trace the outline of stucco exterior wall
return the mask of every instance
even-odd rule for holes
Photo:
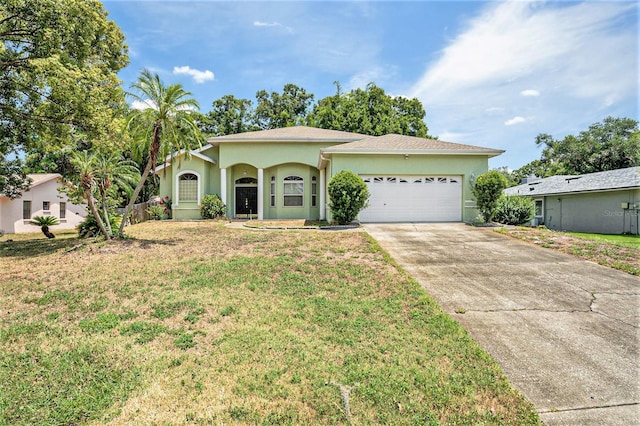
[[[60,202],[66,202],[65,219],[60,219],[60,224],[50,227],[54,235],[56,230],[69,229],[74,229],[77,225],[83,221],[87,214],[86,206],[82,205],[77,205],[70,203],[66,194],[58,192],[59,183],[55,180],[51,180],[40,184],[23,193],[21,197],[12,200],[5,197],[0,197],[0,227],[6,234],[19,233],[41,232],[39,227],[30,224],[28,220],[23,220],[23,200],[31,201],[31,217],[49,215],[60,218]],[[43,210],[43,204],[46,200],[50,203],[48,212]]]
[[[321,193],[320,171],[317,167],[321,150],[336,144],[329,142],[283,142],[249,142],[233,143],[221,142],[219,146],[209,148],[199,153],[212,159],[215,164],[193,155],[190,159],[183,159],[179,168],[177,162],[166,168],[166,178],[160,170],[160,196],[170,195],[173,202],[173,217],[177,219],[200,219],[199,203],[179,201],[177,191],[179,173],[191,172],[199,176],[199,195],[210,194],[222,195],[222,184],[226,194],[227,216],[236,217],[236,181],[244,177],[258,179],[259,168],[263,171],[262,192],[262,211],[264,219],[289,218],[319,219],[321,208]],[[472,221],[478,214],[469,184],[471,176],[482,174],[488,170],[488,159],[486,155],[439,155],[411,154],[407,157],[403,154],[372,155],[333,153],[327,164],[325,184],[340,170],[350,170],[357,174],[463,176],[462,210],[464,221]],[[284,178],[291,175],[299,176],[304,179],[303,207],[284,206]],[[271,206],[271,177],[275,177],[275,207]],[[326,190],[324,194],[327,219],[331,219]],[[312,205],[312,185],[314,176],[316,186],[315,205]],[[226,182],[221,182],[221,169],[225,169]],[[257,217],[257,211],[252,214]]]
[[[545,226],[552,230],[579,232],[614,234],[630,233],[635,235],[639,234],[640,196],[640,190],[625,190],[619,191],[566,195],[544,196],[544,212]],[[630,207],[637,206],[637,208],[622,209],[622,203],[629,203]]]
[[[411,154],[406,159],[404,154],[390,155],[361,155],[333,154],[329,172],[327,176],[327,183],[333,175],[343,170],[349,170],[360,175],[402,175],[413,176],[418,175],[463,176],[462,195],[462,209],[463,221],[470,222],[474,220],[478,214],[474,198],[471,192],[470,180],[472,175],[477,176],[488,170],[488,158],[484,156],[466,156],[446,155],[432,156]]]
[[[222,143],[219,148],[220,168],[226,168],[240,163],[250,164],[255,167],[264,169],[272,167],[279,164],[294,163],[299,163],[311,166],[316,167],[318,163],[318,158],[320,150],[336,144],[334,143],[322,143],[318,142],[310,143],[288,142],[272,143],[268,142],[248,143]]]

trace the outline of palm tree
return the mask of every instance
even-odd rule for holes
[[[156,166],[158,157],[164,158],[168,155],[189,147],[194,140],[200,143],[202,138],[196,120],[196,115],[191,112],[200,108],[197,101],[190,97],[191,93],[183,89],[181,85],[177,84],[165,86],[158,76],[145,69],[141,73],[140,78],[130,86],[138,93],[127,93],[127,95],[147,106],[145,109],[132,111],[127,120],[127,129],[132,133],[134,144],[132,152],[141,158],[148,157],[145,168],[127,206],[118,233],[123,234],[124,226],[136,200],[150,172]]]
[[[78,171],[79,175],[80,186],[83,193],[83,197],[86,199],[92,214],[96,221],[100,230],[107,240],[111,239],[111,235],[107,230],[98,212],[93,195],[93,192],[97,184],[96,162],[96,156],[85,151],[73,153],[71,161]]]
[[[40,226],[43,233],[47,238],[55,238],[54,234],[50,232],[49,227],[59,224],[59,220],[54,216],[36,216],[29,222],[33,225]]]
[[[131,160],[123,159],[120,153],[115,152],[95,154],[94,166],[95,168],[95,183],[100,194],[104,224],[110,236],[112,231],[108,213],[107,192],[112,188],[117,187],[124,190],[129,196],[133,190],[135,184],[140,177],[140,175],[137,164]]]

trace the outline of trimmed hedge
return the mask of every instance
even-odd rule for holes
[[[344,169],[332,177],[328,185],[328,193],[330,201],[329,206],[332,212],[333,220],[343,225],[352,222],[366,205],[369,195],[368,188],[365,182],[358,176],[352,172]]]

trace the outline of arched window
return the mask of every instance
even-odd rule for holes
[[[181,202],[198,202],[198,178],[196,174],[190,173],[185,173],[179,176],[178,199]]]
[[[284,178],[284,185],[283,189],[284,199],[284,206],[298,207],[303,206],[304,184],[304,179],[299,176],[288,176]]]

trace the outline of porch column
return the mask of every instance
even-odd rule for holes
[[[325,183],[326,177],[325,178],[326,168],[319,169],[320,175],[320,188],[319,193],[320,199],[320,203],[319,220],[326,220],[326,207],[325,203],[326,185]]]
[[[221,168],[220,171],[220,197],[225,206],[227,205],[227,187],[226,168]],[[229,209],[227,208],[226,216],[229,217]]]
[[[258,220],[263,220],[263,212],[264,202],[263,197],[264,195],[263,170],[262,168],[258,168],[257,172],[258,172],[257,196],[258,202],[257,210],[258,216]]]

